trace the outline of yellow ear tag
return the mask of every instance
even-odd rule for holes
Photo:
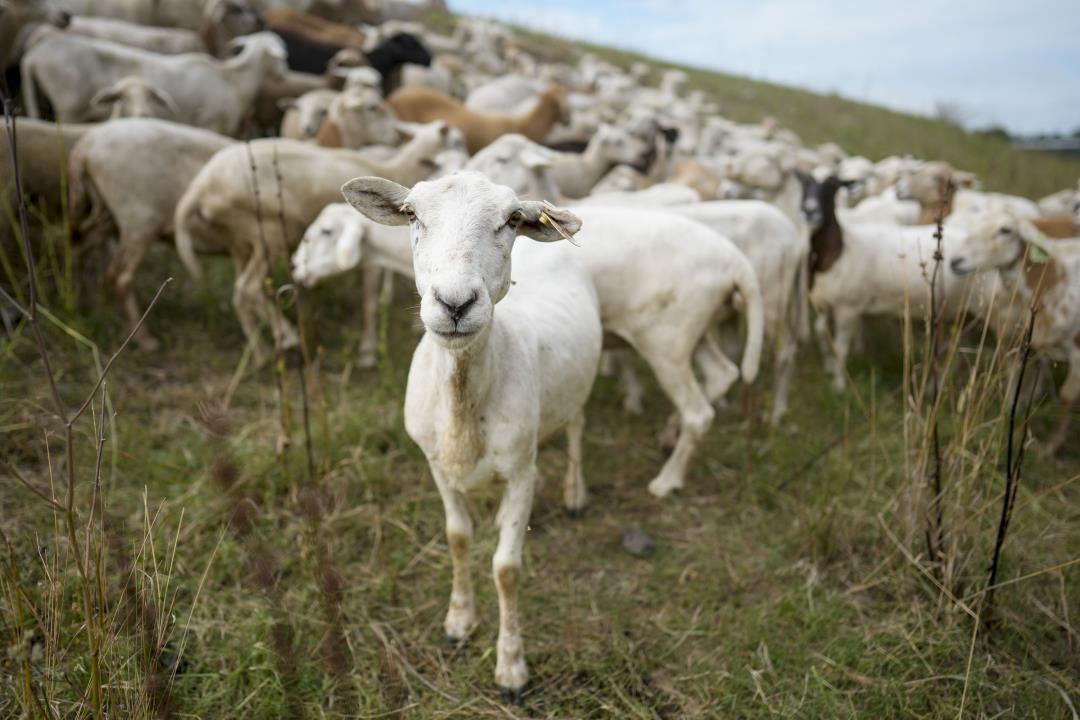
[[[576,247],[580,247],[580,244],[557,222],[542,210],[539,217],[540,222],[548,225],[555,229],[562,237]],[[556,209],[545,200],[544,205],[549,208]]]
[[[1039,264],[1046,263],[1050,258],[1050,256],[1046,249],[1040,245],[1029,242],[1028,259],[1032,262]]]

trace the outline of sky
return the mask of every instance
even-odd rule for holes
[[[940,102],[957,109],[967,127],[1003,126],[1013,133],[1070,132],[1080,127],[1080,0],[774,0],[526,0],[520,3],[491,0],[448,0],[453,12],[493,17],[552,34],[638,51],[658,58],[849,97],[906,111],[932,115]]]

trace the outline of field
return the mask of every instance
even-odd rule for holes
[[[567,518],[560,506],[563,441],[541,450],[542,489],[526,544],[525,639],[532,678],[522,709],[502,706],[492,680],[497,611],[490,571],[496,494],[474,498],[478,532],[473,557],[480,624],[466,648],[447,647],[441,626],[451,578],[441,506],[424,461],[402,428],[401,406],[410,353],[417,339],[413,291],[402,282],[382,315],[386,353],[377,371],[356,370],[359,289],[356,277],[301,295],[312,362],[305,375],[283,362],[252,369],[230,307],[231,267],[217,261],[206,288],[192,286],[170,249],[161,247],[138,281],[144,300],[172,275],[149,322],[162,347],[152,352],[128,347],[108,375],[106,414],[96,397],[75,427],[75,487],[68,518],[64,426],[55,419],[46,371],[26,323],[0,345],[0,638],[0,717],[88,717],[97,699],[86,690],[99,671],[108,717],[245,718],[479,717],[618,718],[760,717],[1075,718],[1080,707],[1080,445],[1075,440],[1054,460],[1036,452],[1053,419],[1052,397],[1036,405],[992,605],[985,590],[1006,486],[1008,403],[1005,376],[1020,360],[1013,347],[984,358],[970,349],[949,356],[950,371],[936,406],[924,386],[927,351],[922,328],[884,320],[869,323],[845,395],[832,391],[812,343],[801,350],[790,416],[775,430],[758,420],[769,395],[768,371],[751,391],[736,392],[704,442],[683,491],[661,502],[644,490],[665,456],[657,440],[671,407],[649,379],[644,417],[625,416],[617,382],[601,376],[588,409],[584,461],[591,502],[582,518]],[[770,112],[812,142],[831,140],[874,157],[898,151],[944,157],[985,176],[988,186],[1039,195],[1076,182],[1077,164],[1016,153],[1003,144],[946,125],[826,97],[696,71],[691,81],[716,91],[728,115],[745,121]],[[76,303],[60,232],[40,259],[44,339],[64,406],[78,408],[124,333],[109,302]],[[934,407],[941,427],[942,491],[936,504],[926,481]],[[640,526],[657,542],[651,557],[634,558],[619,546],[626,525]],[[980,331],[946,336],[947,348],[979,348]]]

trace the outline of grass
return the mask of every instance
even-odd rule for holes
[[[301,430],[294,419],[288,451],[278,457],[274,370],[267,368],[240,384],[227,419],[206,418],[202,405],[223,397],[242,350],[242,337],[222,306],[202,310],[198,293],[179,279],[159,307],[152,327],[165,342],[161,351],[124,358],[110,381],[117,449],[106,452],[104,524],[108,593],[114,606],[145,619],[115,624],[110,683],[133,717],[166,701],[141,689],[163,673],[170,716],[206,718],[399,717],[957,717],[963,702],[965,717],[1068,718],[1080,690],[1075,622],[1080,570],[1044,571],[1080,557],[1080,449],[1074,444],[1057,461],[1029,460],[1005,554],[1004,578],[1042,574],[1001,588],[992,640],[971,642],[973,624],[913,565],[898,496],[908,484],[904,469],[898,340],[893,322],[870,326],[870,352],[854,361],[852,391],[841,397],[829,389],[813,351],[801,355],[791,418],[776,432],[747,422],[737,408],[721,413],[691,472],[685,492],[661,503],[644,488],[664,457],[654,441],[669,408],[652,385],[644,418],[626,418],[616,384],[602,377],[590,402],[585,461],[592,502],[583,520],[568,519],[559,508],[562,443],[543,448],[539,464],[546,479],[526,547],[526,640],[533,678],[523,711],[501,707],[492,682],[496,600],[488,569],[494,542],[494,495],[472,501],[479,531],[474,556],[481,626],[463,651],[445,647],[441,627],[450,575],[440,505],[423,460],[402,429],[400,410],[409,352],[416,339],[404,289],[388,316],[389,361],[371,374],[350,370],[359,336],[349,308],[357,299],[349,283],[315,293],[323,403],[313,403],[317,478],[305,477]],[[76,619],[61,601],[75,597],[74,580],[49,553],[64,554],[47,507],[19,485],[7,483],[0,498],[0,527],[10,541],[29,601],[53,600],[59,621],[57,658],[36,666],[61,715],[73,711],[71,688],[52,674],[62,667],[84,686]],[[47,487],[43,373],[26,337],[9,343],[1,365],[0,454]],[[4,577],[4,639],[13,652],[1,661],[0,717],[17,714],[17,653],[46,654],[49,642],[15,633],[10,617],[15,583]],[[54,329],[49,336],[65,397],[76,397],[95,372],[82,349]],[[961,597],[977,590],[989,550],[995,505],[976,516],[975,569],[950,589]],[[130,600],[153,590],[156,577],[164,622],[155,626],[157,664],[121,662],[145,645],[147,605]],[[649,560],[630,557],[618,545],[625,524],[638,524],[657,540],[659,550]],[[64,319],[115,344],[120,334],[116,318],[101,310]],[[144,276],[144,294],[179,266],[160,252]],[[209,295],[227,298],[227,275],[220,266]],[[93,443],[82,441],[80,467],[92,467]],[[1000,494],[1001,477],[986,473],[988,498]],[[288,396],[298,419],[296,377],[290,374]]]
[[[170,251],[153,251],[138,282],[146,299],[166,276],[176,276],[150,320],[162,349],[126,353],[111,374],[100,513],[90,521],[97,404],[77,428],[77,507],[101,556],[97,606],[108,717],[246,718],[475,717],[607,718],[761,717],[1072,718],[1080,704],[1080,568],[1080,444],[1072,442],[1056,460],[1029,453],[1007,542],[992,624],[985,626],[966,612],[979,609],[1004,481],[998,384],[979,384],[988,408],[969,425],[974,393],[945,392],[942,428],[948,458],[943,501],[950,565],[929,563],[921,540],[916,463],[921,447],[910,438],[921,409],[905,393],[904,349],[894,320],[868,323],[866,349],[852,360],[849,392],[834,394],[812,347],[800,354],[789,419],[776,431],[746,417],[767,399],[768,383],[734,397],[705,440],[682,493],[658,502],[644,488],[665,457],[655,440],[671,408],[650,381],[644,417],[626,417],[616,383],[600,377],[588,408],[584,460],[591,502],[583,519],[566,518],[558,500],[565,448],[560,440],[540,450],[542,488],[526,545],[523,614],[532,681],[522,709],[501,707],[493,681],[496,598],[489,574],[496,495],[471,499],[478,532],[473,556],[480,624],[469,646],[450,650],[441,637],[450,576],[441,506],[423,459],[402,428],[401,405],[410,353],[417,339],[411,290],[400,287],[386,318],[386,353],[378,371],[356,371],[358,289],[349,280],[315,291],[312,301],[317,367],[311,375],[314,476],[307,475],[296,372],[267,367],[242,377],[226,413],[217,408],[232,387],[244,344],[230,309],[228,263],[213,263],[207,290],[194,289]],[[80,585],[59,517],[0,466],[0,717],[87,717],[89,668]],[[944,124],[761,83],[694,71],[690,82],[715,89],[728,115],[746,121],[771,113],[811,142],[831,140],[874,157],[897,151],[944,157],[983,174],[989,186],[1036,196],[1075,182],[1076,164],[1023,154]],[[64,464],[42,364],[25,327],[0,345],[0,457],[38,488],[62,490]],[[92,338],[104,358],[122,339],[121,321],[106,299],[75,301],[62,261],[41,264],[46,304],[57,318],[44,326],[62,397],[75,404],[97,378],[98,366],[79,337]],[[640,525],[659,547],[647,560],[625,554],[618,539],[625,525]],[[1039,408],[1032,427],[1036,438],[1049,431],[1052,409]],[[289,424],[283,442],[277,386],[283,379]],[[965,352],[956,377],[982,367]],[[622,63],[631,55],[600,50]]]

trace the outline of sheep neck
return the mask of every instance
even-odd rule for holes
[[[816,274],[827,272],[841,256],[843,249],[843,232],[835,211],[835,192],[822,194],[820,199],[823,221],[820,227],[812,233],[810,240],[811,248],[809,259],[810,269],[809,286],[812,289]]]
[[[581,157],[580,176],[585,184],[590,187],[595,186],[607,171],[614,165],[602,152],[598,138],[594,135],[587,145]]]
[[[238,55],[222,62],[221,69],[222,74],[226,76],[238,99],[244,107],[248,107],[253,103],[261,85],[264,73],[262,65],[256,49],[248,46]]]
[[[535,106],[529,113],[516,119],[517,129],[524,135],[535,142],[541,142],[557,121],[560,113],[558,100],[548,94],[542,94]]]
[[[492,372],[492,354],[489,350],[490,326],[469,346],[461,350],[453,350],[440,347],[439,372],[445,380],[442,400],[448,421],[439,434],[439,464],[450,478],[463,480],[471,474],[485,450],[484,434],[481,427],[479,409],[491,386]]]

